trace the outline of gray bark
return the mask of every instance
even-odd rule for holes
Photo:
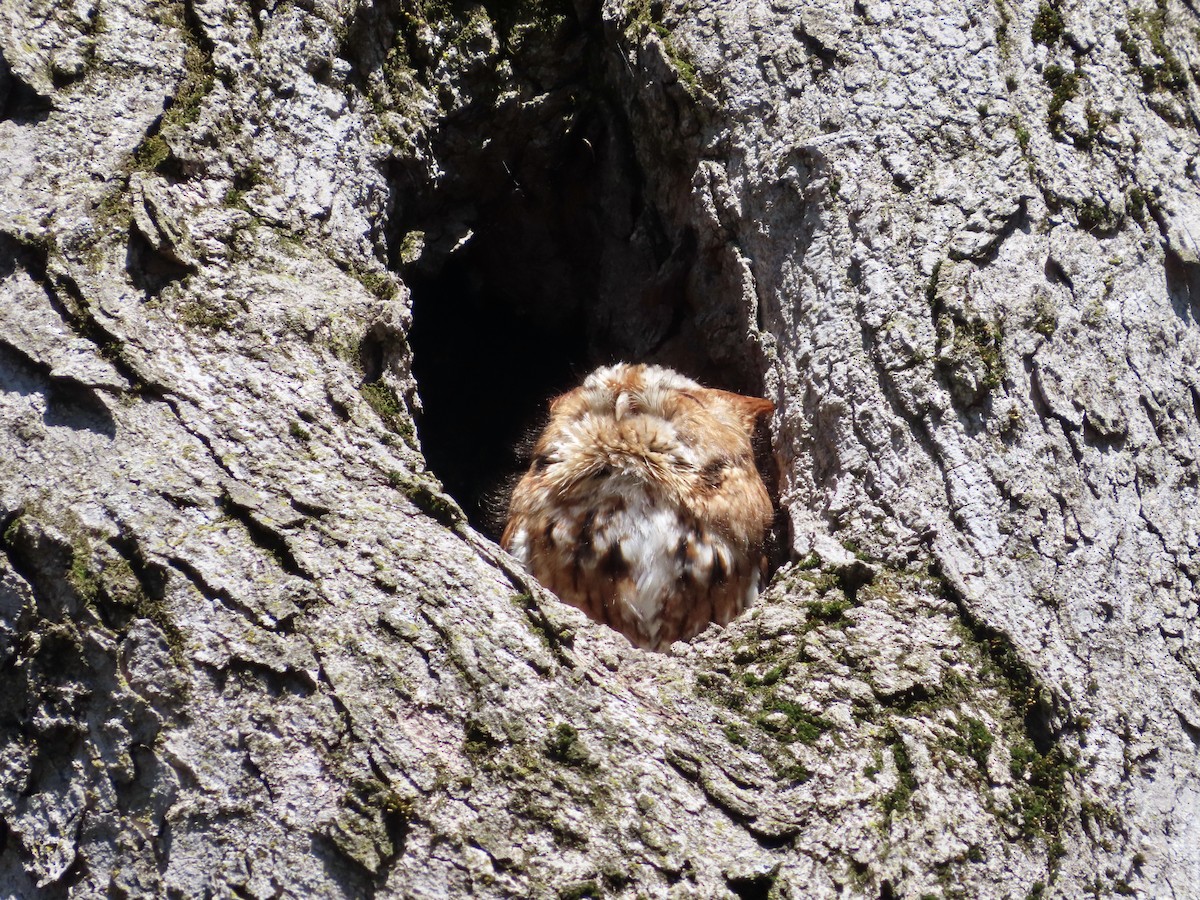
[[[1196,643],[1200,530],[1200,214],[1197,14],[1189,3],[769,2],[436,5],[394,0],[4,2],[0,27],[0,809],[0,894],[7,896],[784,897],[1193,897],[1200,880],[1200,661]],[[590,172],[587,353],[658,359],[763,392],[778,405],[772,435],[788,558],[755,610],[665,655],[644,654],[546,594],[471,523],[428,468],[414,431],[423,398],[412,371],[410,278],[432,277],[476,241],[489,209],[540,202],[536,174],[570,161]],[[498,284],[544,317],[573,304],[580,272],[549,252],[492,266]],[[555,246],[563,226],[548,215],[516,244]],[[477,416],[479,397],[464,393],[458,415]]]

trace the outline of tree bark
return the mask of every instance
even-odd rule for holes
[[[1196,14],[1190,4],[789,2],[439,4],[404,0],[25,1],[6,3],[0,33],[0,681],[0,892],[6,896],[479,897],[1189,897],[1200,882],[1200,659],[1196,644],[1200,530],[1200,215]],[[452,497],[426,463],[417,425],[481,416],[493,378],[436,406],[412,368],[413,293],[466,261],[533,321],[559,314],[580,324],[581,367],[613,354],[669,363],[776,402],[772,436],[784,561],[753,611],[664,655],[641,652],[540,589],[487,536],[479,498]]]

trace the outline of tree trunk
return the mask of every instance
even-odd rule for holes
[[[1200,46],[1191,2],[771,2],[284,0],[12,0],[0,25],[0,759],[0,895],[22,897],[971,897],[1191,896],[1200,882],[1200,655],[1196,647],[1200,530]],[[777,572],[754,610],[664,655],[641,652],[540,589],[494,543],[504,491],[547,399],[600,361],[663,362],[715,386],[763,395],[777,405],[764,466],[779,504]]]

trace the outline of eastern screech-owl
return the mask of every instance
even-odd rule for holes
[[[668,369],[649,365],[620,364],[596,370],[577,388],[551,401],[549,422],[535,446],[532,465],[514,490],[501,542],[546,588],[645,649],[665,650],[672,642],[691,638],[714,621],[724,625],[755,601],[765,569],[764,542],[773,507],[756,467],[751,442],[757,421],[773,412],[772,402],[704,387]]]

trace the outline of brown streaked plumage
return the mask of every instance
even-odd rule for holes
[[[593,372],[581,386],[552,401],[550,421],[536,444],[532,465],[514,490],[501,542],[547,588],[644,648],[664,651],[673,641],[691,638],[714,621],[724,625],[755,601],[765,566],[764,539],[772,517],[772,504],[754,463],[751,438],[758,420],[774,411],[771,402],[704,387],[666,368],[619,363]]]

